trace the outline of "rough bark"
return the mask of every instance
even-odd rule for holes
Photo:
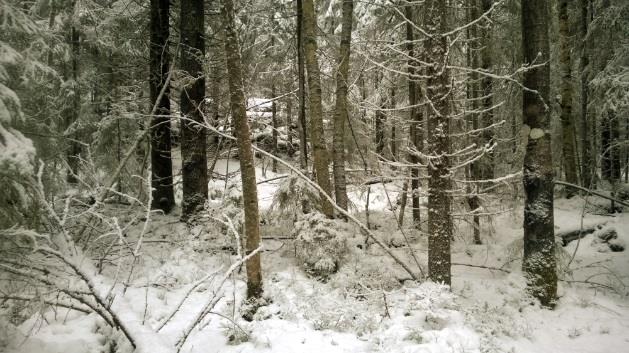
[[[204,33],[204,0],[181,0],[181,14],[180,18],[185,20],[180,21],[181,69],[187,74],[186,83],[181,92],[180,107],[183,116],[181,122],[182,179],[183,183],[182,218],[186,219],[203,208],[208,196],[207,162],[206,143],[206,133],[203,127],[203,117],[202,108],[205,95],[205,78],[202,63],[205,54]]]
[[[303,171],[308,170],[308,160],[307,129],[305,99],[306,95],[305,88],[305,74],[304,53],[303,32],[304,34],[303,23],[303,11],[302,0],[296,0],[297,11],[296,21],[297,43],[297,54],[298,76],[298,94],[299,102],[298,121],[300,136],[300,166]]]
[[[160,98],[160,93],[166,82],[170,65],[170,57],[168,45],[169,29],[169,0],[151,0],[150,19],[150,68],[149,81],[151,105],[157,103],[157,109],[155,114],[151,119],[150,131],[151,135],[151,163],[152,209],[160,209],[166,213],[170,212],[175,203],[174,196],[172,171],[171,146],[170,107],[170,90],[168,86]]]
[[[410,146],[420,150],[422,141],[418,125],[422,118],[421,109],[416,106],[419,100],[418,85],[415,76],[414,78],[416,62],[412,58],[416,56],[414,45],[414,32],[413,23],[415,19],[413,8],[410,4],[404,7],[404,13],[407,20],[406,25],[406,47],[409,57],[407,71],[409,75],[408,82],[408,97],[410,109],[409,114],[409,121],[410,127],[409,132]],[[419,190],[420,184],[418,167],[411,167],[411,188],[412,218],[415,229],[419,229],[421,224],[420,203]],[[408,158],[412,164],[417,164],[419,161],[415,154],[410,152]]]
[[[352,28],[353,6],[353,0],[343,0],[342,15],[341,41],[339,51],[339,56],[337,62],[336,85],[336,100],[334,120],[333,149],[333,168],[335,199],[338,206],[345,210],[348,208],[348,200],[346,184],[345,165],[345,125],[348,118],[347,97],[348,85],[350,52]]]
[[[397,145],[396,130],[396,126],[397,122],[394,116],[391,116],[390,120],[389,118],[391,128],[390,139],[389,143],[390,147],[391,157],[393,161],[397,161]],[[389,108],[395,110],[395,85],[390,90],[390,101]],[[394,111],[392,110],[392,115]]]
[[[330,181],[328,154],[324,137],[321,84],[319,64],[317,54],[316,27],[316,15],[313,0],[303,0],[303,13],[304,43],[306,67],[308,73],[308,77],[310,116],[310,135],[313,152],[314,168],[317,182],[326,194],[332,195],[332,189]],[[333,206],[326,198],[322,198],[322,205],[323,213],[331,219],[334,215],[334,210]]]
[[[561,113],[563,164],[566,181],[573,184],[578,184],[577,173],[574,118],[572,111],[572,101],[573,93],[571,71],[571,61],[570,26],[568,12],[569,0],[560,0],[558,12],[559,16],[560,63],[561,73]],[[566,195],[569,199],[574,193],[572,189],[566,189]]]
[[[557,287],[553,210],[553,172],[551,143],[549,98],[550,68],[548,64],[525,71],[523,85],[529,89],[523,91],[523,122],[529,129],[523,168],[523,181],[525,193],[524,224],[524,248],[523,267],[529,292],[545,306],[553,306],[556,299]],[[549,21],[548,3],[544,0],[522,0],[522,38],[524,63],[548,63],[550,54],[548,33]]]
[[[225,22],[224,30],[226,38],[225,42],[226,61],[229,81],[230,103],[232,115],[237,132],[237,142],[239,154],[244,208],[246,251],[247,255],[257,249],[260,243],[259,214],[257,191],[251,136],[248,120],[246,114],[246,102],[244,93],[242,68],[238,38],[235,27],[233,0],[222,0],[221,12]],[[246,261],[247,283],[247,298],[260,298],[263,292],[260,254],[258,253]]]
[[[490,127],[493,123],[493,110],[491,109],[493,105],[493,79],[485,74],[481,79],[482,111],[479,116],[480,126],[483,130],[481,134],[481,141],[483,145],[492,145],[494,142],[494,133],[492,128]],[[492,47],[491,34],[493,30],[491,26],[491,19],[481,27],[480,35],[481,47],[480,53],[481,59],[481,67],[485,72],[490,72],[492,68]],[[495,164],[493,151],[489,151],[481,158],[480,169],[480,179],[489,180],[494,178],[494,168]],[[491,9],[494,0],[480,0],[482,13],[485,13]]]
[[[450,137],[449,133],[450,123],[450,73],[446,66],[449,44],[449,38],[439,33],[445,33],[448,27],[447,19],[448,15],[448,8],[446,2],[438,0],[430,0],[425,3],[426,25],[431,31],[431,37],[426,40],[426,51],[431,64],[427,70],[427,100],[431,102],[428,112],[428,140],[427,153],[431,159],[428,169],[429,178],[428,185],[428,266],[429,278],[433,281],[451,285],[451,261],[450,244],[453,228],[451,213],[451,198],[450,194],[451,176],[448,154],[450,149]]]
[[[592,157],[592,143],[590,137],[590,127],[593,125],[589,123],[588,112],[588,95],[589,91],[588,84],[588,73],[589,59],[587,51],[586,40],[590,20],[588,14],[590,0],[579,0],[580,11],[579,36],[581,47],[581,54],[579,67],[580,71],[581,89],[580,115],[581,139],[581,166],[582,186],[588,188],[593,187],[593,175],[594,161]]]
[[[601,154],[602,158],[601,163],[601,175],[603,179],[613,184],[620,181],[621,172],[620,167],[620,127],[619,120],[614,111],[608,110],[602,120],[601,125]]]
[[[473,130],[479,130],[479,116],[478,112],[479,106],[479,75],[476,71],[469,74],[469,80],[467,83],[467,93],[470,104],[471,112],[470,116]],[[480,218],[477,214],[480,206],[480,199],[478,195],[478,191],[479,187],[478,183],[470,183],[468,191],[470,195],[467,199],[468,204],[472,213],[473,238],[474,244],[481,244],[480,229],[481,229]],[[478,41],[479,32],[477,26],[471,26],[468,30],[469,46],[467,54],[467,63],[469,67],[475,68],[479,68],[479,39]],[[482,180],[481,165],[481,160],[476,160],[469,167],[469,178],[473,181]],[[472,21],[476,19],[480,16],[480,7],[477,0],[470,0],[468,5],[469,9],[469,17],[468,21]],[[482,144],[482,139],[474,138],[476,144]]]

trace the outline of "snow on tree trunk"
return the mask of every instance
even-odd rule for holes
[[[353,0],[343,0],[342,18],[341,41],[339,55],[337,63],[338,67],[336,75],[336,102],[334,120],[333,149],[333,165],[334,187],[337,206],[338,205],[346,211],[348,206],[348,199],[346,187],[345,162],[345,123],[348,118],[347,99],[347,92],[348,88],[347,84],[349,71],[350,51],[352,28],[353,6]]]
[[[246,255],[258,248],[260,243],[259,214],[256,180],[250,130],[246,114],[246,102],[244,93],[242,68],[238,38],[235,27],[233,0],[223,0],[221,9],[225,24],[225,47],[229,85],[231,111],[237,133],[236,133],[239,155],[245,217]],[[247,283],[247,298],[260,298],[263,292],[260,254],[258,253],[246,261]]]
[[[317,56],[316,25],[316,15],[313,0],[303,0],[303,24],[305,41],[304,45],[305,49],[305,58],[308,77],[310,112],[310,134],[313,151],[314,167],[316,174],[316,180],[326,194],[332,195],[332,188],[330,180],[329,169],[328,153],[325,141],[322,111],[322,95],[319,64]],[[327,199],[322,198],[324,215],[331,218],[334,216],[334,210],[332,205]]]
[[[549,16],[548,3],[543,0],[522,0],[522,39],[524,60],[525,64],[545,64],[524,72],[523,111],[523,123],[529,132],[524,159],[523,181],[526,198],[524,212],[524,248],[523,267],[529,292],[545,306],[551,306],[555,303],[557,288],[553,209],[553,173],[551,143],[549,98],[550,68],[548,63],[550,55],[548,30],[549,24]]]
[[[450,72],[446,66],[449,46],[449,38],[441,33],[446,33],[448,10],[445,2],[437,0],[432,0],[425,3],[426,27],[431,32],[431,37],[426,40],[426,51],[430,65],[427,69],[428,80],[427,84],[426,97],[429,102],[428,117],[428,140],[427,153],[430,157],[428,189],[428,231],[429,235],[428,250],[428,268],[430,280],[451,285],[451,263],[450,244],[453,228],[451,212],[451,174],[448,154],[450,150],[450,138],[449,134],[450,124]]]

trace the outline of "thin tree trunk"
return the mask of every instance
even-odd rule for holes
[[[332,189],[330,181],[328,155],[324,135],[320,73],[317,55],[316,27],[316,15],[313,0],[303,0],[303,24],[305,41],[304,45],[305,51],[306,66],[308,73],[308,77],[310,112],[310,132],[313,151],[314,166],[317,182],[327,194],[332,195]],[[331,219],[334,215],[334,208],[326,198],[322,198],[322,208],[325,215]]]
[[[169,33],[169,0],[151,0],[150,21],[150,74],[149,79],[151,104],[155,104],[158,99],[156,113],[151,119],[151,165],[152,209],[160,209],[166,213],[170,212],[175,205],[174,196],[172,171],[171,146],[170,107],[170,90],[168,86],[160,98],[160,93],[166,82],[170,65],[170,57],[168,41]]]
[[[206,138],[205,130],[202,126],[203,122],[203,115],[201,111],[205,95],[205,78],[202,63],[205,59],[204,28],[204,0],[181,0],[181,19],[186,19],[180,21],[181,47],[181,68],[188,75],[187,82],[181,91],[180,108],[183,116],[181,124],[182,179],[183,183],[182,218],[186,219],[203,209],[208,197]]]
[[[304,52],[303,33],[304,35],[303,20],[303,11],[302,0],[296,0],[297,8],[296,24],[297,38],[297,52],[298,74],[298,92],[299,104],[298,121],[300,136],[300,167],[305,172],[308,168],[308,159],[307,130],[305,98],[306,97],[305,86],[305,75]]]
[[[275,83],[273,79],[271,90],[271,96],[273,100],[272,103],[272,144],[273,154],[278,157],[278,134],[277,107],[275,99],[276,95]],[[272,172],[277,173],[277,160],[273,159],[272,162]]]
[[[575,138],[574,119],[572,111],[572,99],[573,93],[571,72],[570,37],[570,26],[568,12],[569,0],[559,0],[559,6],[560,54],[561,80],[561,110],[562,134],[563,165],[565,173],[566,181],[573,184],[578,184],[577,173]],[[566,195],[568,199],[574,195],[574,189],[566,188]]]
[[[343,0],[342,15],[342,19],[341,40],[337,65],[336,82],[336,101],[334,121],[333,148],[333,173],[334,179],[335,199],[338,206],[345,210],[348,208],[348,200],[346,184],[345,167],[345,128],[346,120],[349,119],[347,104],[347,92],[348,88],[347,84],[349,73],[350,50],[352,29],[353,5],[353,0]]]
[[[80,95],[79,74],[80,38],[80,34],[74,25],[72,25],[70,34],[71,50],[71,71],[73,86],[72,107],[70,113],[67,117],[66,128],[71,128],[72,130],[76,130],[76,124],[78,123],[81,97]],[[79,169],[80,153],[81,147],[77,140],[78,140],[78,133],[74,131],[70,134],[69,145],[67,151],[67,161],[69,168],[67,172],[67,183],[78,183],[77,177]]]
[[[427,68],[427,98],[430,102],[428,116],[428,153],[432,158],[431,165],[428,169],[429,178],[428,193],[428,266],[429,278],[433,281],[451,285],[451,263],[450,242],[452,237],[453,227],[451,213],[451,180],[450,162],[448,156],[450,149],[450,138],[449,134],[450,122],[450,74],[447,68],[447,58],[449,46],[449,38],[440,34],[446,32],[447,28],[448,7],[445,1],[437,0],[428,0],[425,5],[426,15],[426,28],[434,29],[432,35],[426,42],[428,58],[432,65]]]
[[[483,145],[491,146],[494,142],[494,134],[492,126],[493,122],[493,92],[492,94],[493,80],[490,76],[484,75],[481,80],[482,107],[483,109],[479,116],[480,124],[483,130],[481,134]],[[481,28],[481,48],[480,52],[481,60],[481,68],[488,73],[492,68],[492,56],[494,55],[492,48],[491,34],[493,31],[490,20]],[[484,180],[489,180],[494,178],[494,155],[493,151],[489,151],[482,157],[480,167],[480,178]],[[480,0],[482,13],[489,11],[493,5],[493,0]]]
[[[581,43],[580,71],[581,85],[581,118],[580,122],[581,128],[581,159],[582,163],[581,167],[582,185],[587,188],[594,187],[593,180],[594,161],[592,157],[592,142],[590,138],[591,128],[593,124],[589,124],[588,111],[588,95],[589,91],[588,84],[588,73],[589,59],[587,51],[586,39],[588,31],[589,21],[588,12],[590,0],[579,0],[580,10],[579,38]]]
[[[422,119],[421,108],[416,106],[419,100],[417,79],[414,77],[416,64],[414,60],[409,59],[407,71],[409,75],[408,82],[408,97],[410,109],[409,116],[409,137],[411,146],[421,151],[421,146],[422,142],[421,135],[418,131],[418,124]],[[411,167],[411,192],[412,214],[413,224],[416,229],[420,229],[421,221],[419,188],[420,184],[418,167]],[[413,24],[409,21],[415,21],[414,11],[412,5],[405,5],[404,10],[405,16],[407,20],[406,25],[406,47],[409,58],[414,58],[416,55],[414,47],[414,31]],[[416,164],[420,161],[414,153],[409,153],[409,159],[412,164]]]
[[[470,183],[468,192],[470,193],[467,201],[472,213],[473,238],[474,244],[481,244],[480,229],[481,229],[480,220],[478,213],[480,206],[480,199],[478,195],[479,183]],[[472,130],[479,130],[479,115],[478,111],[479,107],[478,99],[479,93],[479,75],[476,71],[469,74],[469,79],[467,86],[468,99],[470,100],[472,113],[471,112]],[[467,63],[469,67],[478,68],[479,64],[479,49],[478,30],[476,26],[471,26],[468,30],[468,40]],[[477,160],[469,165],[469,176],[472,181],[476,181],[482,179],[480,168],[481,161]],[[468,21],[472,21],[476,19],[480,16],[480,7],[477,0],[469,0],[469,17]],[[475,141],[482,146],[482,141]]]
[[[397,161],[397,148],[396,127],[397,121],[393,115],[393,110],[391,110],[392,114],[389,120],[391,125],[390,146],[391,157],[393,161]],[[395,86],[393,85],[390,90],[390,100],[389,109],[395,109]]]
[[[523,123],[530,129],[524,159],[524,169],[523,181],[526,199],[524,213],[524,246],[523,269],[527,282],[529,292],[545,306],[552,306],[556,298],[557,286],[553,210],[553,171],[551,146],[549,97],[550,71],[549,63],[543,66],[524,72],[524,86],[530,90],[523,90]],[[544,0],[522,0],[522,37],[524,61],[527,64],[534,63],[548,63],[550,54],[548,29],[549,25],[549,17],[548,2]]]
[[[232,114],[237,132],[237,141],[239,153],[243,195],[246,245],[246,255],[250,253],[259,247],[260,240],[258,198],[250,129],[246,114],[246,104],[244,92],[242,68],[238,38],[235,27],[233,0],[223,0],[221,10],[225,23],[225,48],[229,81],[230,101]],[[247,282],[247,298],[260,298],[263,292],[260,255],[258,252],[246,262]]]

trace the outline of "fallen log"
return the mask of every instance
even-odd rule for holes
[[[579,229],[558,233],[555,236],[562,239],[562,246],[567,246],[571,241],[582,238],[589,234],[591,234],[598,230],[602,228],[605,223],[600,223],[602,224],[598,224],[588,227],[584,227]]]

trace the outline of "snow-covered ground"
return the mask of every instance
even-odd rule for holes
[[[629,350],[629,299],[625,285],[629,271],[629,250],[613,253],[592,234],[558,249],[560,268],[570,265],[559,285],[559,300],[554,311],[541,308],[527,297],[519,268],[522,248],[521,208],[497,215],[483,231],[484,245],[471,245],[469,227],[459,222],[453,250],[453,290],[428,282],[419,284],[404,279],[409,277],[374,245],[363,250],[364,238],[356,228],[346,225],[349,251],[338,272],[324,282],[309,277],[299,266],[292,241],[283,239],[291,235],[292,223],[263,225],[265,251],[262,255],[265,293],[270,303],[261,307],[250,322],[240,317],[245,288],[243,268],[218,289],[219,277],[237,258],[220,247],[232,241],[227,233],[217,240],[216,231],[203,225],[187,226],[178,222],[177,216],[155,216],[147,234],[142,261],[137,265],[128,290],[119,288],[114,303],[124,301],[135,315],[154,330],[161,326],[194,283],[198,284],[181,307],[158,333],[164,343],[174,346],[203,304],[215,294],[222,298],[190,336],[180,352],[420,352],[424,353],[503,352],[533,353],[582,352],[625,352]],[[105,326],[96,316],[61,308],[33,317],[4,335],[10,338],[7,353],[62,353],[131,352],[125,340]],[[401,240],[388,202],[395,203],[400,187],[390,183],[372,186],[370,194],[371,223],[377,227],[374,231],[410,263],[409,249]],[[579,228],[585,201],[575,198],[571,200],[557,200],[555,218],[557,231]],[[629,242],[629,213],[596,217],[590,205],[583,221],[586,225],[604,223],[604,229],[615,228],[618,242]],[[278,187],[285,178],[258,184],[261,209],[268,210]],[[425,272],[427,240],[405,227]],[[353,189],[350,196],[357,214],[364,218],[365,190]],[[220,160],[215,170],[220,173],[237,170],[237,164]],[[226,191],[225,181],[211,181],[210,190]],[[267,171],[264,176],[259,168],[259,182],[283,175]],[[140,224],[129,232],[130,239],[141,229]],[[215,205],[223,193],[217,191]],[[167,244],[149,240],[171,240]]]

